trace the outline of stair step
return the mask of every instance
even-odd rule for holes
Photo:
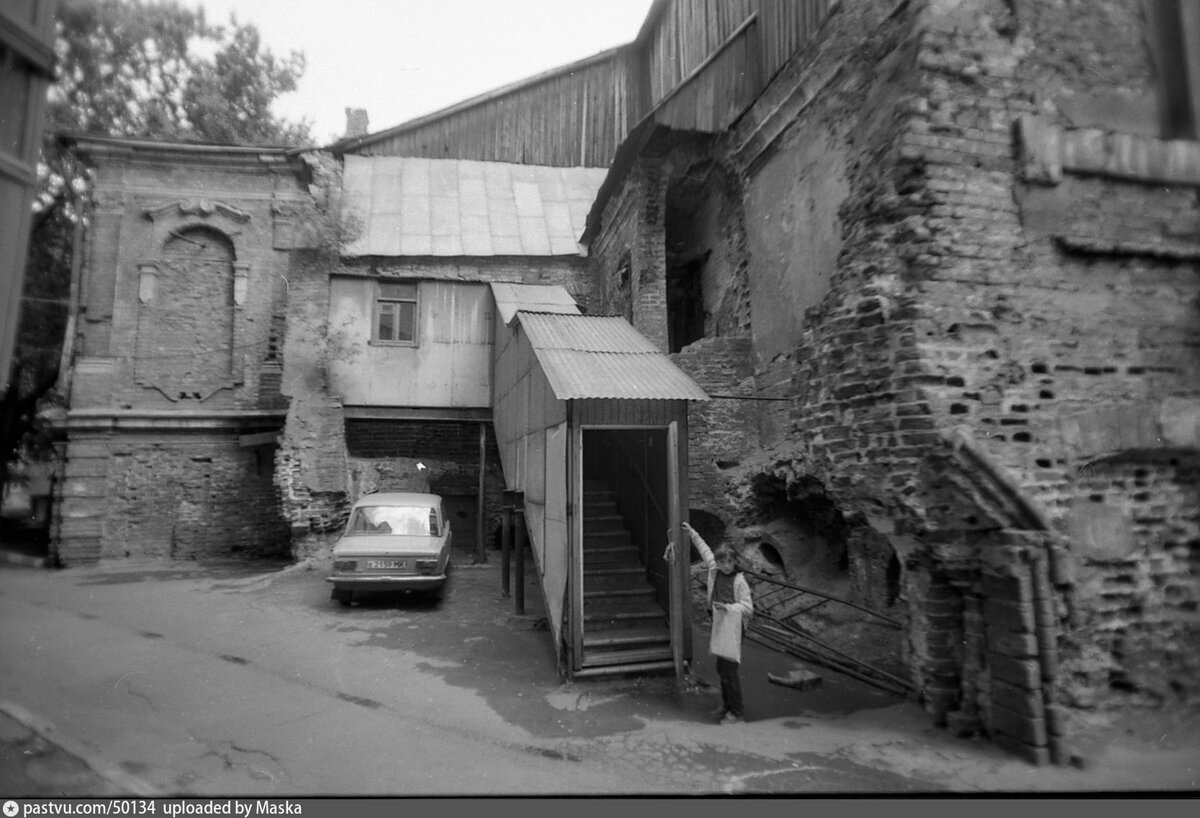
[[[584,668],[651,662],[668,661],[673,660],[673,651],[668,643],[664,646],[655,646],[633,649],[585,653],[581,663]]]
[[[637,663],[608,666],[582,668],[573,673],[573,679],[583,679],[624,674],[648,675],[652,673],[663,673],[675,670],[674,661],[661,661],[657,662]]]
[[[641,597],[654,598],[654,588],[643,583],[639,583],[627,587],[585,590],[584,595],[585,602],[597,599],[607,600],[621,598],[632,598]]]
[[[589,549],[585,549],[583,553],[585,566],[592,564],[638,565],[638,552],[636,548],[631,546],[616,546],[606,547],[598,546]]]
[[[644,577],[645,569],[638,565],[631,566],[623,565],[607,566],[609,565],[601,565],[591,566],[585,565],[584,570],[585,580],[589,578],[624,577]]]
[[[620,544],[623,545],[632,545],[632,541],[627,530],[620,530],[618,531],[596,532],[586,532],[584,535],[584,548],[586,549],[592,546],[600,546]]]
[[[666,614],[657,604],[650,602],[634,603],[621,602],[598,606],[588,606],[584,611],[584,631],[599,631],[609,629],[626,629],[666,623]]]
[[[670,635],[669,626],[665,622],[655,625],[645,624],[615,631],[585,631],[583,641],[585,654],[597,650],[619,648],[637,648],[670,643]]]
[[[624,519],[618,515],[609,515],[593,517],[588,517],[585,513],[584,522],[584,530],[585,534],[597,534],[602,533],[625,532],[627,529]]]

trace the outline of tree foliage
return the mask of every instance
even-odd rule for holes
[[[264,47],[258,30],[231,17],[227,26],[210,24],[201,10],[181,5],[177,0],[59,0],[56,27],[57,78],[48,95],[43,152],[18,337],[8,389],[0,398],[0,477],[35,428],[37,407],[56,383],[70,292],[74,222],[86,218],[87,175],[83,167],[56,139],[63,132],[208,143],[301,146],[312,143],[308,121],[290,122],[272,114],[271,105],[281,95],[295,90],[306,64],[299,51],[280,58]]]

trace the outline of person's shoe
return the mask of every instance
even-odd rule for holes
[[[727,710],[722,706],[710,711],[708,715],[715,718],[720,719],[724,718],[727,714]]]
[[[744,723],[745,719],[743,717],[730,713],[728,713],[721,719],[720,724],[725,725],[731,725]]]

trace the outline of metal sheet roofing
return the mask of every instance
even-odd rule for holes
[[[563,400],[592,398],[660,400],[708,400],[706,393],[688,376],[622,317],[551,314],[520,311],[516,317],[528,338],[556,397]]]
[[[543,285],[493,282],[491,288],[496,305],[502,321],[507,326],[519,310],[542,313],[581,314],[574,299],[562,285]]]
[[[343,192],[346,209],[358,220],[362,233],[342,251],[347,256],[528,256],[579,255],[587,214],[607,171],[603,169],[532,166],[483,161],[346,155],[344,159]]]

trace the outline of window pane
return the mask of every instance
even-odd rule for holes
[[[395,304],[387,302],[380,302],[378,306],[378,324],[376,336],[377,340],[394,340],[395,326],[394,308]]]
[[[415,304],[411,302],[399,302],[394,305],[398,308],[399,316],[397,324],[397,331],[396,340],[412,342],[415,338]]]
[[[30,74],[28,64],[18,59],[0,44],[0,150],[24,161],[25,133],[29,115],[29,96]]]

